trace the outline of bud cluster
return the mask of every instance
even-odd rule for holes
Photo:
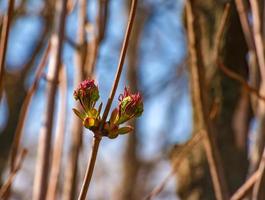
[[[120,125],[130,120],[140,116],[143,112],[143,101],[140,93],[132,94],[126,86],[123,94],[120,94],[118,107],[117,107],[111,112],[111,116],[109,120],[105,122],[103,127],[102,136],[106,136],[110,138],[116,138],[118,135],[125,134],[132,131],[134,127],[128,126],[120,127]],[[98,87],[93,80],[86,80],[82,82],[74,92],[74,98],[79,101],[82,108],[82,112],[74,108],[73,110],[76,115],[81,119],[85,128],[89,129],[94,132],[98,130],[101,123],[101,118],[100,114],[102,106],[102,102],[97,109],[95,107],[96,103],[99,99],[100,96]]]

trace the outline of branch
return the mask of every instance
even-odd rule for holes
[[[173,176],[177,173],[177,170],[181,164],[183,160],[193,149],[193,148],[203,140],[205,135],[204,136],[203,132],[199,132],[193,136],[185,145],[184,143],[183,149],[182,147],[180,151],[175,157],[173,163],[172,169],[171,171],[162,182],[149,193],[145,199],[146,200],[150,200],[158,196],[162,191],[165,187],[166,185],[172,177]]]
[[[213,133],[211,131],[210,122],[208,118],[207,95],[204,91],[205,86],[203,74],[204,76],[204,65],[202,61],[200,46],[200,34],[197,23],[195,15],[195,9],[192,1],[187,0],[186,3],[187,25],[188,37],[188,41],[190,60],[190,69],[192,89],[193,101],[197,103],[194,107],[194,111],[197,116],[197,128],[201,129],[205,131],[207,137],[204,141],[204,146],[209,166],[214,189],[215,195],[217,200],[221,200],[228,199],[228,195],[226,183],[224,179],[223,169],[220,162],[220,158],[219,154]]]
[[[50,49],[50,44],[49,42],[48,46],[45,51],[37,69],[36,73],[35,78],[32,85],[28,91],[27,93],[20,112],[18,124],[15,133],[14,140],[12,145],[11,154],[11,171],[12,171],[15,165],[15,161],[17,156],[17,153],[19,149],[20,143],[22,136],[24,126],[26,118],[27,118],[28,110],[30,104],[33,96],[35,93],[38,87],[40,79],[41,79],[44,68],[45,68],[49,53]]]
[[[116,91],[120,78],[122,71],[127,49],[128,48],[129,40],[131,33],[136,13],[137,4],[137,0],[132,0],[128,22],[124,40],[123,43],[121,51],[120,58],[115,78],[111,92],[106,106],[103,115],[100,126],[98,131],[101,132],[105,123]],[[91,158],[89,163],[87,167],[86,173],[78,199],[81,200],[85,200],[86,196],[92,176],[96,159],[99,144],[101,140],[101,138],[100,134],[96,133],[94,133],[94,144],[93,146]]]
[[[15,178],[15,177],[20,169],[21,169],[22,164],[27,153],[27,150],[25,149],[23,149],[20,154],[17,158],[16,164],[10,174],[6,182],[2,187],[0,190],[0,199],[4,200],[5,199],[6,199],[9,192],[12,184]]]
[[[61,100],[59,103],[60,107],[58,113],[58,120],[56,133],[55,137],[54,148],[52,158],[52,164],[51,168],[50,179],[47,194],[47,199],[51,200],[55,200],[56,198],[57,187],[58,187],[60,171],[62,156],[64,144],[64,139],[66,127],[65,126],[66,118],[67,114],[66,109],[67,111],[67,77],[66,66],[61,67],[60,76],[60,81],[59,88],[61,92]]]
[[[48,178],[50,158],[51,140],[52,134],[54,113],[56,94],[59,71],[61,64],[61,58],[63,47],[64,36],[65,28],[66,15],[67,9],[66,10],[67,0],[62,0],[60,1],[56,1],[55,28],[51,40],[51,56],[50,61],[48,69],[48,80],[50,80],[47,84],[46,90],[47,98],[47,102],[46,109],[44,117],[44,125],[42,128],[39,139],[38,152],[38,157],[36,166],[36,170],[34,182],[33,195],[33,200],[44,200],[46,197],[47,188],[48,184]]]
[[[137,1],[138,0],[132,0],[130,12],[130,14],[126,31],[125,36],[122,47],[120,57],[118,66],[113,85],[104,111],[101,124],[101,130],[106,120],[111,107],[112,102],[116,92],[120,78],[122,72],[125,59],[128,46],[131,33],[136,13]]]
[[[3,81],[5,70],[5,61],[6,57],[8,40],[9,36],[10,26],[13,14],[15,0],[9,0],[7,13],[4,17],[3,22],[1,35],[0,42],[0,100],[1,98],[3,86]]]

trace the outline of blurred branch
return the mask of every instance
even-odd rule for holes
[[[27,117],[28,112],[30,103],[31,103],[32,98],[36,91],[38,87],[44,68],[45,68],[49,53],[50,49],[50,44],[49,42],[48,46],[45,51],[37,69],[36,73],[35,78],[32,85],[28,91],[25,98],[20,112],[18,124],[16,129],[14,138],[11,150],[11,171],[12,171],[15,165],[15,161],[17,156],[17,153],[20,147],[20,144],[24,127],[25,121]]]
[[[51,56],[48,71],[48,81],[46,89],[47,99],[46,112],[44,118],[44,125],[42,128],[39,139],[38,153],[38,157],[36,167],[36,171],[34,183],[33,194],[33,200],[44,200],[46,197],[48,178],[50,157],[51,141],[53,124],[55,103],[56,94],[59,71],[61,64],[61,57],[63,49],[63,43],[65,27],[66,16],[66,12],[67,0],[63,0],[59,1],[56,1],[55,27],[51,40]]]
[[[67,163],[64,174],[65,174],[65,179],[63,187],[63,200],[69,200],[76,199],[76,192],[78,184],[78,162],[80,149],[82,148],[83,128],[82,122],[78,117],[74,117],[71,123],[71,135],[69,155],[67,158]],[[87,0],[79,0],[77,5],[78,9],[78,22],[77,35],[76,41],[72,41],[76,48],[75,47],[74,64],[75,62],[74,69],[74,87],[75,87],[86,78],[85,69],[85,62],[87,55],[87,51],[91,51],[87,48],[87,44],[85,28],[87,20]],[[75,102],[75,107],[79,107],[79,103]]]
[[[86,57],[86,64],[84,65],[88,66],[88,74],[91,75],[93,74],[98,56],[99,56],[99,49],[100,45],[103,40],[105,36],[107,22],[108,18],[109,0],[99,0],[98,3],[99,3],[98,8],[98,15],[96,21],[96,27],[93,31],[94,36],[92,40],[89,44],[88,46],[90,47],[89,56]]]
[[[4,16],[3,22],[1,35],[0,42],[0,98],[1,100],[3,85],[3,81],[5,70],[5,61],[6,57],[8,40],[10,28],[10,26],[13,15],[15,0],[9,0],[8,3],[8,10],[6,14]]]
[[[200,142],[204,139],[205,133],[200,131],[194,135],[189,141],[185,143],[183,147],[181,147],[181,148],[173,160],[172,169],[171,171],[162,182],[149,193],[145,198],[145,200],[150,200],[158,196],[162,191],[165,187],[166,185],[172,177],[173,176],[177,173],[178,168],[181,164],[183,160],[193,149],[196,145],[202,143]]]
[[[16,163],[9,176],[5,184],[1,187],[0,192],[0,199],[3,200],[7,199],[9,197],[7,197],[12,184],[18,172],[21,168],[22,164],[27,153],[27,151],[28,150],[24,149],[20,152],[20,154],[16,159]]]
[[[57,189],[59,181],[60,169],[64,144],[64,140],[66,128],[65,123],[66,123],[67,109],[67,76],[66,67],[67,66],[63,65],[60,71],[60,78],[59,89],[61,93],[61,100],[59,103],[58,120],[56,133],[55,137],[54,148],[52,157],[50,178],[47,194],[47,199],[51,200],[55,200],[56,199]]]
[[[246,41],[250,50],[255,51],[255,46],[252,32],[249,24],[247,11],[246,8],[245,2],[242,0],[235,0],[236,7],[238,12],[241,24],[245,38]]]
[[[197,116],[197,128],[205,131],[207,137],[204,140],[204,146],[207,158],[209,165],[211,176],[214,188],[215,194],[217,200],[223,200],[228,199],[228,195],[227,188],[224,178],[223,169],[220,163],[220,159],[219,154],[215,140],[214,136],[210,128],[210,123],[208,118],[207,101],[207,96],[204,89],[205,88],[203,75],[204,65],[202,62],[199,39],[200,35],[196,19],[196,12],[194,7],[193,2],[188,0],[185,6],[187,18],[188,43],[188,47],[190,56],[190,70],[192,86],[192,91],[193,98],[197,105],[194,108],[195,115]]]
[[[245,89],[249,92],[253,94],[263,101],[265,102],[265,96],[259,93],[258,89],[252,87],[247,83],[245,79],[225,66],[219,59],[217,62],[217,63],[219,67],[226,75],[232,79],[236,80],[237,81],[242,84],[242,85],[244,88]]]
[[[243,199],[246,195],[252,188],[253,186],[259,178],[260,176],[260,171],[258,170],[252,174],[238,190],[234,193],[230,199],[231,200],[239,200]]]

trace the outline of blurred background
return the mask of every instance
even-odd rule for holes
[[[264,52],[257,41],[262,41],[265,34],[264,14],[265,10],[264,2],[256,0],[244,2],[240,0],[231,1],[229,9],[225,6],[228,1],[220,0],[191,0],[186,2],[181,0],[143,0],[138,2],[135,19],[122,75],[113,104],[113,109],[118,103],[118,97],[127,85],[133,92],[140,91],[144,100],[144,114],[135,121],[130,122],[135,128],[134,132],[119,137],[114,140],[103,138],[87,199],[99,200],[111,199],[116,200],[161,199],[226,199],[222,189],[223,198],[218,197],[207,162],[211,156],[207,151],[207,141],[210,140],[210,149],[217,150],[213,157],[217,157],[217,172],[222,171],[226,184],[221,181],[221,188],[227,188],[230,197],[260,166],[264,143],[265,112],[264,108],[262,72]],[[7,47],[1,46],[1,56],[6,51],[1,89],[0,120],[0,185],[4,186],[13,173],[5,199],[77,199],[91,150],[93,135],[88,129],[84,129],[80,120],[73,113],[71,109],[78,106],[73,97],[73,91],[81,81],[87,78],[94,78],[100,90],[100,99],[104,108],[114,80],[131,4],[130,0],[64,0],[0,0],[0,30],[4,33],[6,22],[10,22]],[[38,175],[41,170],[40,166],[42,144],[45,140],[50,163],[46,165],[46,195],[38,198]],[[22,158],[19,168],[13,172],[12,161],[19,163],[19,158]],[[12,159],[14,144],[17,145],[17,155]],[[255,40],[253,30],[259,33],[261,40]],[[196,96],[197,92],[203,96],[200,103]],[[51,88],[54,88],[55,95],[52,101]],[[206,131],[206,136],[199,135],[201,130]],[[52,109],[48,109],[49,102],[55,105]],[[239,17],[238,12],[243,7],[244,12]],[[23,149],[27,149],[27,155],[23,157]],[[185,9],[186,4],[190,5],[191,11]],[[248,198],[252,198],[252,192],[248,192]],[[254,25],[258,21],[259,29]],[[194,47],[196,54],[191,54]],[[215,142],[211,143],[212,134]],[[196,45],[191,42],[193,37]],[[194,78],[196,72],[199,78]],[[45,138],[45,133],[50,136]]]

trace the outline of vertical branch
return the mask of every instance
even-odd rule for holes
[[[1,35],[0,42],[0,100],[1,98],[3,86],[3,82],[5,67],[5,61],[6,57],[8,40],[10,27],[11,22],[13,15],[14,6],[15,0],[9,0],[8,3],[8,9],[7,13],[4,17],[3,22]]]
[[[65,171],[65,179],[63,191],[63,199],[67,200],[71,200],[77,198],[75,197],[77,186],[77,181],[78,163],[79,153],[82,146],[82,139],[83,129],[82,122],[78,117],[74,117],[72,121],[71,128],[71,138],[70,149],[67,163]],[[87,55],[88,48],[86,50],[87,44],[85,32],[85,27],[87,19],[86,14],[87,16],[87,5],[86,0],[79,0],[78,5],[78,24],[77,37],[76,42],[79,48],[76,49],[74,61],[75,61],[74,78],[74,85],[77,86],[85,77],[85,62]],[[75,107],[78,107],[80,105],[77,103],[75,103]]]
[[[98,14],[96,22],[96,30],[94,30],[94,37],[90,43],[90,48],[91,52],[89,52],[91,56],[87,56],[86,65],[88,65],[88,76],[90,76],[93,74],[98,56],[99,54],[98,55],[100,45],[103,40],[105,35],[106,25],[107,25],[108,13],[109,1],[107,0],[99,0],[98,10]]]
[[[36,172],[34,181],[33,196],[33,200],[44,200],[46,196],[48,180],[49,168],[50,151],[51,147],[51,142],[53,123],[56,94],[59,72],[63,47],[64,30],[65,26],[66,16],[66,10],[67,0],[62,0],[60,1],[56,1],[55,27],[51,40],[51,55],[48,71],[47,77],[48,81],[46,90],[47,94],[47,102],[46,109],[43,126],[40,133],[38,149],[38,155],[36,167]]]
[[[220,164],[220,159],[218,151],[216,148],[215,139],[213,133],[211,132],[209,119],[207,118],[208,112],[206,94],[204,91],[205,89],[203,73],[204,68],[201,57],[200,46],[199,40],[200,36],[196,28],[198,28],[195,18],[195,11],[191,1],[187,1],[186,3],[187,23],[189,52],[190,56],[190,69],[192,89],[192,93],[194,101],[196,101],[196,105],[194,106],[194,110],[196,117],[196,122],[198,130],[203,130],[206,136],[204,140],[204,146],[206,153],[207,158],[209,165],[211,176],[214,188],[215,194],[217,200],[221,200],[228,199],[227,187],[224,179],[223,170]]]
[[[46,62],[48,57],[50,45],[48,45],[48,46],[44,53],[36,72],[35,78],[32,85],[28,91],[22,105],[21,110],[19,115],[19,119],[15,133],[14,138],[11,149],[10,160],[10,173],[12,174],[15,168],[15,162],[18,158],[17,157],[18,152],[20,148],[20,144],[24,128],[24,125],[27,117],[29,106],[31,102],[33,96],[38,87],[40,79],[41,79],[42,73],[46,65]],[[8,191],[12,186],[12,181],[9,186]]]
[[[49,43],[47,48],[44,53],[36,72],[35,78],[31,87],[28,91],[24,101],[21,109],[18,124],[15,133],[14,140],[12,145],[11,156],[11,171],[12,171],[14,167],[17,154],[18,151],[20,147],[20,143],[22,136],[23,131],[26,118],[27,118],[28,110],[32,98],[34,94],[38,87],[44,68],[45,68],[49,53],[50,47],[50,43]]]
[[[131,33],[136,12],[137,4],[137,0],[132,0],[128,22],[124,40],[123,43],[121,51],[120,58],[115,78],[111,92],[107,104],[105,108],[100,126],[98,131],[101,132],[103,128],[103,126],[107,118],[117,87],[119,82],[125,59],[127,48],[128,48],[129,40]],[[88,165],[87,166],[86,172],[82,186],[79,196],[78,200],[85,200],[86,196],[93,173],[94,168],[96,160],[99,144],[101,140],[101,138],[100,134],[95,133],[94,136],[94,144],[92,150],[91,157]]]
[[[113,84],[110,94],[108,99],[107,104],[104,111],[102,119],[102,124],[100,125],[103,125],[106,120],[111,107],[112,102],[116,92],[120,78],[123,68],[123,66],[125,59],[128,46],[131,33],[136,13],[137,4],[137,0],[132,0],[131,6],[130,9],[130,13],[127,26],[124,40],[122,46],[120,57],[117,70]]]
[[[67,106],[67,74],[65,66],[63,65],[62,69],[60,71],[60,78],[59,89],[61,92],[61,100],[59,103],[60,107],[58,113],[58,120],[57,129],[55,137],[54,148],[52,159],[50,178],[47,195],[47,199],[52,200],[56,200],[57,188],[59,180],[60,171],[62,155],[64,144],[65,126],[66,118],[67,112],[66,114]]]

